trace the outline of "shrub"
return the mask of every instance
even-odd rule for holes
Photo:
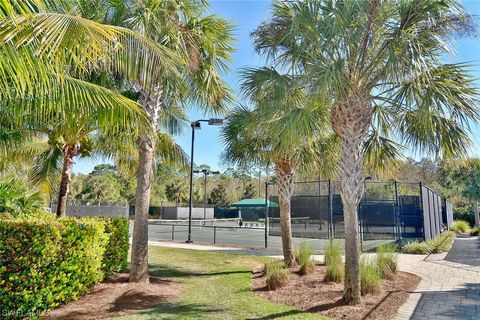
[[[380,271],[378,266],[376,263],[368,262],[363,258],[360,263],[361,287],[361,295],[370,294],[376,294],[380,292],[382,284],[382,279]]]
[[[306,242],[302,242],[295,254],[295,257],[297,262],[300,266],[300,274],[304,275],[314,271],[315,267],[315,264],[313,260],[312,261],[312,256],[314,252],[313,248]]]
[[[57,219],[52,216],[35,217],[0,220],[0,304],[4,310],[25,314],[34,312],[38,315],[61,304],[75,299],[80,295],[85,293],[104,277],[104,270],[110,272],[119,266],[123,258],[114,257],[114,250],[109,258],[104,260],[106,249],[109,244],[109,236],[105,231],[107,224],[112,231],[120,222],[107,222],[103,219],[87,218],[80,219],[72,218],[65,218]],[[5,319],[18,318],[15,314],[7,314]],[[115,248],[122,252],[125,248]]]
[[[0,212],[7,213],[14,215],[21,214],[30,214],[44,209],[46,205],[45,199],[43,197],[40,193],[27,186],[23,183],[14,179],[4,180],[0,181]]]
[[[381,276],[385,279],[389,279],[393,278],[393,275],[397,273],[397,256],[396,252],[397,248],[395,245],[387,244],[383,244],[385,245],[380,245],[377,249],[377,255],[376,262]]]
[[[476,227],[471,228],[470,233],[471,236],[478,236],[480,234],[480,230],[479,228],[475,226]]]
[[[338,245],[331,241],[325,250],[325,260],[326,268],[325,281],[341,282],[344,278],[344,267],[342,259],[342,248]]]
[[[269,290],[274,290],[283,286],[288,283],[288,279],[289,271],[279,262],[272,262],[265,264],[266,283]]]
[[[128,219],[124,218],[110,218],[104,219],[105,223],[105,232],[109,235],[108,242],[104,256],[102,265],[102,269],[106,276],[108,276],[114,273],[120,272],[125,270],[128,264],[129,236],[129,230]]]
[[[469,233],[470,229],[469,223],[467,221],[459,220],[455,220],[450,227],[450,230],[455,232],[458,233]]]
[[[470,203],[464,207],[457,207],[453,209],[453,216],[454,220],[460,220],[467,221],[472,227],[475,223],[475,220],[473,210],[473,209]]]

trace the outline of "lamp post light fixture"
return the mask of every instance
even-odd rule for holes
[[[194,154],[194,149],[195,131],[201,129],[201,122],[205,122],[209,124],[207,125],[219,126],[223,124],[224,119],[214,118],[208,119],[202,119],[194,121],[191,124],[192,131],[191,146],[191,155],[190,153],[191,161],[190,165],[189,190],[189,213],[188,230],[188,234],[187,243],[192,243],[191,234],[192,211],[193,205],[193,176]]]

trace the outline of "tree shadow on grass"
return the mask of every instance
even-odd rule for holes
[[[272,314],[265,316],[258,317],[252,318],[247,318],[247,320],[267,320],[276,319],[284,317],[296,315],[305,313],[304,311],[298,310],[288,310],[290,311],[286,311]]]
[[[149,265],[149,273],[152,275],[165,278],[177,278],[186,277],[209,276],[228,275],[233,274],[251,274],[251,271],[245,270],[222,271],[220,272],[205,272],[190,270],[180,269],[158,264]]]
[[[193,303],[187,304],[167,302],[157,305],[152,309],[138,312],[138,314],[151,316],[160,315],[164,317],[170,315],[174,316],[176,318],[181,318],[186,316],[190,316],[195,319],[200,319],[205,317],[205,314],[224,312],[226,309],[218,307],[213,307],[209,305]]]

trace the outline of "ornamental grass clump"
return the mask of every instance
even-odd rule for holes
[[[380,293],[382,284],[382,280],[381,273],[377,264],[378,263],[367,261],[363,258],[360,263],[361,287],[361,295],[370,294],[376,294]]]
[[[380,274],[383,279],[392,279],[397,272],[397,246],[390,244],[382,244],[377,249],[377,254],[376,261]]]
[[[271,262],[266,264],[265,265],[265,271],[267,288],[270,290],[274,290],[278,288],[282,287],[288,283],[289,271],[279,262]]]
[[[470,231],[470,226],[468,222],[466,221],[460,220],[456,220],[451,224],[450,229],[452,231],[453,231],[458,234],[462,234],[469,233]]]
[[[326,268],[325,281],[342,282],[344,278],[344,267],[342,259],[342,255],[343,251],[341,247],[337,244],[331,241],[325,250],[325,262]]]
[[[447,231],[439,235],[428,241],[427,242],[430,248],[430,253],[439,253],[448,252],[450,249],[452,245],[456,235],[455,232],[451,231]]]
[[[475,226],[476,227],[471,228],[470,233],[471,236],[478,236],[480,234],[480,230],[479,228]]]
[[[302,243],[297,250],[295,254],[295,258],[297,262],[300,267],[299,272],[301,275],[305,275],[314,271],[315,269],[315,264],[312,258],[314,251],[312,247],[306,242],[302,242]]]
[[[452,245],[456,235],[454,231],[446,231],[430,240],[423,242],[417,240],[407,243],[403,248],[401,252],[411,254],[433,254],[447,252],[449,251]]]

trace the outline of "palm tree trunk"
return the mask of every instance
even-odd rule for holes
[[[364,179],[362,171],[363,163],[363,142],[371,124],[372,110],[367,98],[357,95],[353,95],[345,102],[335,103],[331,112],[331,120],[334,131],[340,137],[341,143],[340,173],[341,183],[341,192],[343,207],[345,230],[345,266],[344,299],[349,304],[355,305],[361,303],[360,270],[360,247],[358,213],[358,206],[364,192]]]
[[[151,185],[153,181],[154,155],[155,141],[153,135],[156,130],[158,120],[161,108],[161,99],[162,93],[161,89],[157,88],[150,94],[143,92],[140,101],[144,110],[147,114],[150,121],[152,132],[142,134],[138,139],[139,157],[139,162],[137,170],[137,186],[136,191],[135,214],[132,242],[131,260],[129,280],[131,282],[149,283],[148,264],[148,214],[150,202]]]
[[[291,198],[293,194],[294,182],[293,178],[294,174],[294,171],[288,162],[280,162],[276,164],[276,172],[278,179],[278,191],[280,211],[280,223],[282,242],[282,246],[285,264],[289,267],[295,264],[294,250],[291,226]]]
[[[70,185],[71,181],[71,177],[73,165],[73,159],[77,154],[79,149],[79,145],[75,144],[74,146],[69,146],[65,145],[63,148],[64,161],[62,170],[61,179],[58,196],[57,212],[56,213],[57,217],[62,217],[66,216],[67,199]]]
[[[473,199],[472,203],[473,205],[473,209],[475,225],[476,227],[480,227],[479,219],[479,215],[478,202],[476,199]]]

